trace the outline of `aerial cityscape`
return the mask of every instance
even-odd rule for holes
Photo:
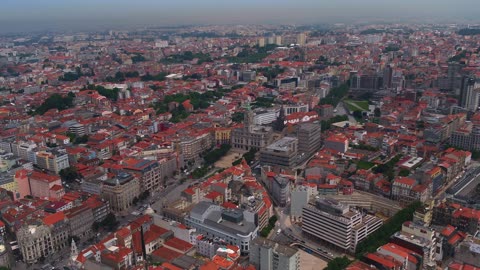
[[[322,4],[311,1],[186,1],[83,1],[6,1],[0,11],[0,270],[131,270],[319,270],[480,270],[480,96],[480,1],[458,1],[406,0],[402,2],[341,0]]]

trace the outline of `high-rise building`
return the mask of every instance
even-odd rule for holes
[[[462,79],[460,95],[461,99],[460,100],[460,106],[468,110],[468,111],[472,111],[475,112],[478,108],[479,104],[479,100],[480,88],[475,89],[475,79],[474,77],[464,76]]]
[[[302,123],[298,125],[297,131],[298,147],[298,152],[301,156],[303,154],[307,157],[311,156],[320,148],[321,144],[321,127],[320,123]]]
[[[383,77],[383,88],[385,89],[389,89],[392,87],[393,71],[392,67],[389,65],[387,65],[384,70]]]
[[[293,270],[300,269],[300,258],[298,250],[294,248],[287,246],[281,245],[273,241],[263,238],[255,238],[251,244],[251,248],[249,256],[249,260],[251,264],[255,266],[256,269],[261,270]]]
[[[265,47],[265,42],[266,44],[265,39],[264,37],[260,37],[258,40],[258,46],[261,47]]]
[[[306,44],[306,34],[304,33],[299,33],[297,36],[297,38],[296,43],[300,46],[302,46]]]
[[[381,227],[383,220],[371,215],[365,215],[359,211],[330,198],[321,198],[312,201],[302,209],[302,230],[303,232],[316,238],[334,245],[346,252],[354,252],[358,243],[365,239],[369,235]]]

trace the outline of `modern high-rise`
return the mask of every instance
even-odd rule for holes
[[[308,157],[314,154],[320,148],[321,144],[321,127],[320,123],[302,123],[298,125],[297,133],[298,145],[298,152],[301,156],[303,154]]]
[[[300,269],[300,258],[298,250],[294,248],[287,246],[281,245],[273,241],[260,237],[253,240],[251,244],[251,248],[250,252],[249,257],[250,264],[254,265],[256,269],[261,270],[293,270]]]
[[[302,231],[307,234],[312,236],[322,241],[329,243],[346,252],[354,253],[357,245],[369,235],[381,227],[383,220],[371,215],[364,215],[359,211],[354,209],[331,198],[319,198],[312,201],[303,208],[302,217]]]
[[[461,89],[460,93],[461,95],[460,103],[459,105],[469,111],[471,111],[475,112],[478,108],[479,104],[479,100],[480,88],[475,89],[475,78],[466,76],[465,75],[462,79]]]

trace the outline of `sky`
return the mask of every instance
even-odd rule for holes
[[[36,31],[47,30],[103,30],[112,28],[116,29],[126,27],[184,25],[189,24],[299,24],[367,22],[371,20],[398,21],[425,20],[435,19],[441,22],[463,22],[467,20],[479,20],[477,14],[480,9],[480,0],[0,0],[0,32]]]

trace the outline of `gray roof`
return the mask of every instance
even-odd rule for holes
[[[203,215],[208,209],[212,204],[212,203],[204,201],[201,201],[192,208],[191,213],[198,215]]]
[[[287,246],[279,244],[278,243],[265,238],[260,237],[256,237],[252,242],[252,245],[261,246],[266,248],[270,248],[274,249],[274,253],[281,254],[287,257],[291,257],[295,255],[298,251],[297,249]]]

